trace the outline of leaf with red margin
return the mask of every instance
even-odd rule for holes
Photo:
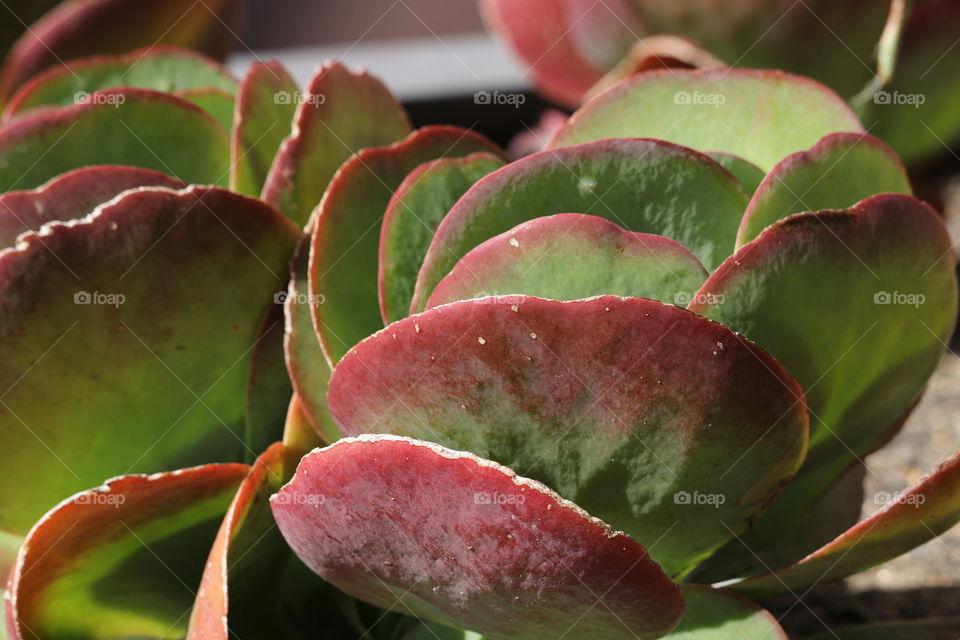
[[[380,435],[346,439],[305,456],[291,482],[270,499],[280,531],[300,558],[313,570],[349,594],[371,603],[479,631],[492,640],[533,640],[577,630],[576,636],[599,638],[659,638],[676,625],[683,612],[681,590],[664,575],[641,546],[537,482],[523,478],[501,465],[430,443],[392,436]]]
[[[500,462],[551,487],[648,547],[653,558],[671,575],[681,575],[749,524],[775,497],[800,465],[806,447],[807,419],[801,389],[770,355],[725,327],[673,306],[645,299],[604,296],[570,303],[513,295],[506,301],[488,298],[452,303],[400,321],[355,346],[334,370],[328,395],[331,411],[344,434],[387,433],[426,439]],[[736,463],[736,473],[725,473]]]
[[[378,299],[378,272],[379,230],[392,196],[400,187],[408,174],[422,164],[439,158],[465,156],[479,152],[500,153],[495,144],[471,130],[450,126],[428,126],[411,133],[407,138],[390,146],[363,150],[349,159],[338,171],[315,214],[309,265],[310,292],[320,304],[312,305],[313,320],[324,351],[331,362],[336,363],[350,347],[383,326]]]
[[[236,0],[208,0],[198,3],[191,0],[173,0],[145,3],[141,0],[70,0],[61,4],[33,25],[13,46],[0,73],[0,102],[4,101],[19,86],[43,70],[70,60],[101,54],[119,54],[129,52],[148,44],[179,46],[197,50],[217,59],[224,59],[234,45],[243,3]]]
[[[856,459],[876,449],[888,440],[890,426],[903,416],[918,397],[938,363],[956,322],[957,290],[951,242],[940,217],[925,204],[903,195],[880,195],[865,199],[849,210],[796,214],[771,225],[755,240],[745,245],[708,279],[689,308],[726,325],[767,349],[794,375],[806,391],[811,418],[811,437],[809,457],[794,482],[748,533],[751,549],[761,548],[789,532],[791,520],[799,516]],[[824,318],[831,318],[825,331]]]
[[[329,412],[327,404],[327,389],[332,367],[324,353],[313,325],[312,310],[314,300],[309,293],[308,276],[310,237],[305,237],[298,245],[290,262],[290,278],[284,304],[285,315],[284,348],[289,378],[301,404],[301,409],[314,430],[326,442],[332,442],[340,438],[341,434]]]
[[[256,196],[260,194],[274,160],[286,136],[290,133],[297,106],[292,98],[298,91],[298,85],[282,65],[277,61],[258,62],[251,65],[240,87],[236,100],[234,123],[231,138],[232,167],[237,167],[241,157],[251,171],[251,180],[243,181],[236,171],[231,171],[230,188],[245,195]],[[288,101],[280,100],[284,93],[292,97]]]
[[[862,132],[863,128],[856,116],[842,99],[825,86],[807,78],[769,70],[734,69],[698,70],[667,69],[640,74],[608,90],[579,109],[551,141],[550,146],[557,147],[614,137],[647,137],[665,140],[700,150],[732,153],[767,171],[788,154],[809,148],[826,134],[837,132]]]
[[[409,118],[396,99],[380,81],[363,70],[356,73],[350,71],[338,61],[328,61],[317,70],[304,93],[278,94],[298,104],[292,131],[284,140],[269,171],[261,197],[296,223],[304,227],[340,165],[354,153],[364,148],[389,144],[407,135],[410,130]]]
[[[624,57],[637,39],[636,33],[641,30],[631,3],[625,0],[609,0],[599,3],[588,0],[482,0],[480,7],[489,28],[503,38],[527,65],[539,92],[562,105],[573,108],[579,105],[584,94],[606,74],[608,70]]]
[[[391,198],[381,225],[378,280],[381,316],[385,324],[407,316],[418,273],[438,225],[463,194],[481,178],[506,164],[502,158],[484,151],[459,158],[443,158],[421,165],[408,174]]]
[[[662,236],[628,232],[606,219],[580,214],[559,214],[532,220],[487,241],[470,251],[437,286],[427,303],[428,308],[459,300],[488,296],[523,294],[559,300],[572,300],[606,294],[627,297],[642,297],[675,304],[684,304],[702,285],[708,274],[693,254],[678,243]]]
[[[880,140],[866,134],[836,133],[824,137],[808,150],[787,156],[770,171],[754,194],[742,219],[737,239],[738,247],[754,239],[768,226],[794,213],[851,207],[862,199],[881,193],[913,194],[905,167],[895,153]]]
[[[744,640],[789,640],[775,617],[759,606],[729,591],[716,589],[701,585],[684,585],[683,590],[687,608],[684,616],[678,627],[665,638],[669,640],[729,640],[733,638]]]
[[[806,589],[820,583],[840,579],[892,559],[925,543],[948,530],[960,521],[960,451],[945,461],[936,469],[907,490],[893,497],[887,505],[824,546],[795,564],[770,574],[750,579],[730,587],[752,597],[776,592]]]
[[[661,141],[636,139],[614,139],[534,153],[483,178],[459,200],[438,228],[418,277],[411,312],[422,311],[435,286],[468,251],[487,240],[533,218],[560,213],[575,212],[605,217],[630,231],[666,236],[683,244],[711,271],[733,251],[737,226],[748,201],[739,181],[708,157],[689,149]]]
[[[69,61],[36,76],[19,89],[3,110],[4,120],[40,106],[68,106],[78,102],[78,96],[116,87],[133,87],[171,93],[207,88],[218,89],[231,96],[237,91],[237,81],[219,64],[191,50],[174,47],[151,47],[120,56],[101,56]]]
[[[7,390],[0,406],[0,486],[18,488],[0,500],[0,528],[23,534],[49,505],[116,472],[151,472],[214,461],[243,459],[244,391],[252,347],[273,294],[286,282],[288,258],[301,234],[295,226],[263,203],[217,188],[192,187],[179,192],[156,187],[129,191],[82,219],[45,225],[40,232],[23,234],[16,248],[0,252],[0,386]],[[42,482],[22,482],[40,466],[44,469]]]
[[[186,183],[157,172],[133,167],[108,165],[88,167],[73,170],[52,179],[37,189],[0,194],[0,248],[12,247],[20,234],[29,231],[37,231],[48,222],[73,220],[87,215],[97,206],[111,199],[126,190],[143,186],[157,186],[177,189],[186,187]]]
[[[212,464],[149,476],[137,475],[109,479],[104,486],[78,493],[52,509],[30,531],[11,575],[7,605],[8,629],[13,640],[73,637],[118,637],[161,638],[186,631],[186,615],[194,600],[194,589],[226,508],[249,468],[242,464]]]
[[[212,118],[195,105],[170,95],[142,89],[119,88],[92,94],[86,102],[69,107],[58,108],[11,122],[0,129],[0,191],[34,188],[67,171],[85,166],[110,164],[135,166],[162,172],[192,184],[226,184],[230,158],[228,141],[225,132]]]

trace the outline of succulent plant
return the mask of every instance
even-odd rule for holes
[[[442,125],[412,131],[403,109],[377,79],[329,62],[301,92],[278,63],[255,63],[241,83],[196,55],[164,49],[73,64],[76,76],[53,71],[21,88],[0,131],[0,225],[7,248],[0,252],[0,529],[10,576],[5,605],[10,638],[330,637],[335,638],[785,638],[776,620],[747,597],[804,588],[875,565],[931,539],[960,520],[958,456],[859,524],[858,469],[902,424],[936,366],[956,321],[957,295],[952,248],[941,218],[911,194],[901,161],[827,87],[793,75],[747,70],[651,72],[622,83],[574,114],[545,151],[515,161],[475,132]],[[114,87],[116,78],[137,78],[140,86]]]
[[[599,3],[577,0],[480,0],[488,24],[529,67],[530,79],[545,96],[572,109],[597,91],[628,75],[665,66],[709,68],[727,64],[740,67],[781,69],[820,80],[854,102],[871,132],[889,143],[910,165],[945,151],[944,147],[960,139],[960,125],[949,109],[960,95],[960,86],[953,71],[960,58],[954,44],[960,24],[960,5],[952,0],[869,2],[838,2],[810,0],[804,2],[749,0],[721,3],[710,0],[618,0]]]

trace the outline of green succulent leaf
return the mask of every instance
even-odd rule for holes
[[[797,214],[771,225],[755,240],[747,244],[715,272],[696,295],[690,309],[745,335],[772,353],[798,380],[806,392],[811,419],[810,451],[804,467],[773,508],[751,528],[749,546],[754,550],[790,534],[792,523],[852,462],[887,442],[891,429],[914,403],[938,363],[952,331],[957,311],[957,289],[951,243],[940,217],[926,205],[903,195],[876,195],[847,210]],[[831,318],[825,331],[824,318]]]
[[[245,427],[246,461],[252,463],[258,454],[282,436],[289,404],[293,389],[287,373],[284,345],[285,337],[285,316],[283,306],[278,296],[283,294],[275,294],[274,303],[266,312],[251,350],[245,397]]]
[[[218,89],[232,98],[237,88],[237,82],[225,69],[213,61],[190,50],[171,47],[154,47],[119,56],[102,56],[73,61],[53,68],[33,78],[18,90],[4,109],[4,117],[9,118],[40,106],[70,106],[101,90],[122,87],[133,87],[171,93],[200,89]]]
[[[15,89],[45,69],[63,64],[64,60],[75,60],[95,55],[123,54],[140,48],[149,43],[156,47],[166,46],[184,47],[205,53],[216,59],[223,59],[235,44],[242,4],[236,0],[206,0],[200,3],[189,0],[168,0],[164,2],[144,4],[141,0],[83,0],[62,3],[29,28],[13,46],[0,72],[0,102],[5,101]]]
[[[225,511],[249,467],[241,464],[211,464],[203,466],[151,475],[132,475],[109,480],[103,486],[76,494],[57,505],[30,531],[9,583],[12,640],[40,640],[64,638],[90,639],[102,637],[159,639],[186,632],[187,617],[205,561]]]
[[[422,164],[439,158],[467,156],[479,152],[499,153],[497,147],[487,139],[469,130],[450,126],[430,126],[416,131],[403,140],[390,146],[363,150],[355,155],[341,167],[317,210],[313,228],[310,261],[310,292],[320,304],[313,306],[314,321],[325,353],[332,363],[336,363],[350,347],[383,326],[378,299],[378,232],[393,194],[399,189],[408,174]]]
[[[0,248],[14,247],[17,236],[27,231],[37,231],[46,223],[56,221],[67,221],[84,217],[100,204],[109,200],[126,190],[143,186],[156,186],[178,189],[187,187],[185,183],[155,171],[123,166],[94,166],[73,170],[56,177],[34,190],[16,191],[0,194]]]
[[[641,297],[682,305],[705,281],[708,274],[695,256],[678,243],[665,237],[626,231],[606,219],[580,214],[558,214],[532,220],[487,241],[470,251],[438,285],[427,303],[428,308],[455,301],[478,297],[523,294],[559,300],[572,300],[606,294],[624,297]]]
[[[135,166],[165,173],[191,184],[226,185],[229,169],[229,145],[225,132],[212,118],[191,103],[166,94],[140,89],[121,88],[94,93],[85,103],[49,111],[14,121],[0,128],[0,191],[34,188],[67,171],[85,166],[111,164]]]
[[[459,198],[481,178],[504,165],[503,158],[485,151],[459,158],[442,158],[421,165],[407,175],[392,197],[386,211],[381,229],[378,279],[381,314],[385,324],[395,321],[408,315],[418,273],[437,227]]]
[[[960,522],[960,451],[913,486],[901,493],[889,497],[886,506],[824,546],[795,564],[770,574],[747,580],[730,587],[737,591],[752,596],[787,591],[804,590],[817,584],[842,578],[882,563],[926,543]]]
[[[297,102],[283,98],[297,95],[298,87],[294,80],[279,62],[253,62],[242,82],[236,100],[236,118],[233,125],[231,142],[232,166],[239,168],[241,159],[250,167],[250,179],[245,181],[237,171],[231,171],[231,189],[245,195],[258,196],[263,188],[273,162],[285,138],[289,135],[297,107]]]
[[[741,222],[737,240],[738,247],[756,238],[766,227],[794,213],[851,207],[861,200],[880,193],[896,193],[911,195],[912,189],[905,169],[899,158],[880,140],[865,134],[838,133],[826,136],[810,149],[790,155],[780,162],[766,177],[754,195]]]
[[[656,140],[614,139],[545,151],[525,157],[482,179],[464,195],[439,226],[419,274],[410,312],[422,311],[437,284],[467,252],[487,240],[533,218],[560,213],[578,212],[607,218],[628,230],[665,236],[684,244],[710,271],[733,251],[737,226],[748,201],[737,180],[707,156],[685,148]]]
[[[665,637],[669,640],[729,640],[733,639],[754,640],[788,640],[787,636],[774,616],[759,606],[731,592],[698,585],[685,585],[684,590],[686,605],[685,615],[675,630]]]
[[[324,353],[314,328],[311,309],[318,301],[309,294],[308,277],[310,241],[308,236],[299,243],[290,263],[290,279],[284,305],[286,324],[284,346],[289,377],[300,403],[300,408],[313,429],[327,442],[337,441],[341,435],[330,414],[327,404],[327,389],[332,368]]]
[[[401,105],[381,82],[364,71],[351,72],[338,61],[326,63],[318,69],[304,93],[277,92],[275,100],[298,104],[292,131],[284,140],[272,165],[262,192],[262,199],[276,208],[297,224],[304,227],[340,165],[354,153],[364,148],[386,145],[405,136],[410,130],[409,120]]]
[[[286,282],[288,258],[301,234],[294,226],[265,204],[216,188],[193,187],[179,192],[157,187],[130,191],[85,218],[67,224],[49,223],[38,233],[23,234],[16,248],[0,252],[0,386],[5,390],[0,407],[0,485],[19,487],[0,502],[0,527],[14,533],[24,533],[49,505],[111,474],[156,471],[212,461],[241,460],[244,453],[244,397],[251,352],[271,297]],[[44,470],[42,482],[23,483],[40,465]]]
[[[755,165],[735,155],[729,153],[712,151],[705,152],[706,154],[723,167],[732,173],[739,181],[748,195],[753,195],[765,177],[765,172]]]
[[[232,130],[235,105],[235,97],[232,93],[216,88],[200,88],[173,92],[172,94],[197,106],[213,118],[226,133]],[[246,168],[245,162],[240,162],[239,167]]]
[[[845,102],[828,88],[812,80],[776,71],[726,68],[706,71],[673,69],[638,74],[596,97],[576,112],[550,143],[556,147],[615,137],[640,137],[661,139],[699,150],[734,154],[767,172],[788,154],[809,148],[827,134],[837,132],[863,132],[863,127]]]
[[[671,575],[681,575],[745,527],[772,501],[800,464],[805,451],[807,422],[802,393],[790,376],[765,352],[726,328],[676,307],[645,299],[602,296],[570,303],[515,295],[508,299],[482,298],[445,305],[399,321],[354,347],[333,372],[328,393],[331,412],[344,434],[389,433],[429,440],[499,462],[546,484],[649,548],[652,557]]]
[[[292,481],[270,500],[279,529],[296,553],[310,568],[350,595],[377,605],[474,630],[491,640],[535,640],[570,633],[598,638],[658,638],[674,627],[683,613],[682,594],[636,542],[591,516],[538,482],[519,477],[509,469],[467,453],[449,450],[432,443],[392,436],[371,435],[346,439],[304,457]]]

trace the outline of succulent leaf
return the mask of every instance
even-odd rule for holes
[[[450,126],[431,126],[415,131],[403,140],[387,147],[366,149],[351,157],[337,173],[315,214],[310,257],[310,293],[323,303],[312,306],[314,320],[324,351],[331,362],[336,363],[350,347],[383,326],[378,299],[378,234],[391,198],[409,173],[422,164],[439,158],[465,156],[479,152],[499,153],[497,147],[484,137],[469,130]]]
[[[422,311],[435,287],[465,254],[481,243],[533,218],[560,213],[577,212],[607,218],[630,231],[662,235],[682,243],[711,271],[732,251],[737,226],[748,199],[737,180],[704,154],[656,140],[615,139],[544,151],[517,161],[481,179],[457,203],[438,228],[420,272],[410,312]]]
[[[576,112],[550,143],[552,148],[612,137],[644,137],[660,139],[706,152],[724,152],[736,155],[767,172],[789,153],[807,149],[827,134],[838,132],[863,132],[862,125],[844,101],[824,85],[809,79],[776,71],[737,69],[695,70],[670,69],[640,74],[612,88],[589,102]]]
[[[755,165],[735,155],[729,153],[713,151],[709,151],[705,153],[736,177],[748,195],[752,196],[755,192],[765,177],[765,172]]]
[[[459,300],[489,296],[499,297],[522,294],[559,300],[572,300],[606,294],[624,297],[641,297],[682,305],[705,281],[708,274],[693,254],[678,243],[662,236],[629,232],[603,218],[580,214],[558,214],[532,220],[487,241],[470,251],[437,286],[427,303],[428,308]]]
[[[245,418],[244,439],[246,452],[245,461],[252,464],[259,453],[265,450],[282,435],[293,389],[287,371],[284,347],[285,335],[285,319],[284,308],[275,294],[274,302],[265,313],[260,328],[251,348],[245,395]]]
[[[600,639],[659,638],[679,622],[684,607],[681,592],[650,559],[643,548],[537,482],[520,477],[501,465],[430,443],[399,437],[380,435],[346,439],[305,456],[291,482],[270,500],[280,530],[297,555],[313,570],[349,594],[366,601],[477,631],[491,640],[530,640],[556,636],[575,629],[577,635]]]
[[[329,394],[330,410],[344,434],[389,433],[429,440],[499,462],[546,484],[649,548],[652,557],[671,575],[681,575],[746,526],[772,501],[799,465],[805,452],[807,423],[802,391],[768,354],[726,328],[678,308],[650,300],[602,296],[570,303],[515,295],[506,300],[484,298],[445,305],[399,321],[354,347],[333,372]]]
[[[408,315],[418,273],[428,250],[436,229],[453,206],[467,190],[481,178],[505,164],[503,157],[486,152],[480,152],[460,158],[445,157],[421,165],[408,174],[391,198],[381,227],[378,280],[381,315],[386,325]]]
[[[197,106],[213,118],[226,133],[232,130],[235,105],[235,96],[231,93],[218,88],[206,87],[172,92],[172,94]],[[237,164],[238,169],[249,170],[244,158]]]
[[[700,585],[685,585],[683,590],[686,604],[686,612],[679,625],[666,638],[670,640],[730,640],[734,638],[754,640],[788,640],[787,635],[772,614],[746,599],[728,591],[715,589]]]
[[[353,73],[337,61],[326,63],[318,69],[303,93],[286,94],[282,91],[277,93],[275,99],[298,104],[292,130],[284,140],[272,165],[262,192],[262,199],[279,210],[300,226],[304,226],[340,165],[354,153],[364,148],[389,144],[405,136],[410,130],[409,120],[401,105],[379,80],[363,71]]]

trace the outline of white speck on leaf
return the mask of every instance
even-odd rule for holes
[[[478,337],[477,340],[479,344],[484,345],[486,344],[486,340],[482,337]]]

